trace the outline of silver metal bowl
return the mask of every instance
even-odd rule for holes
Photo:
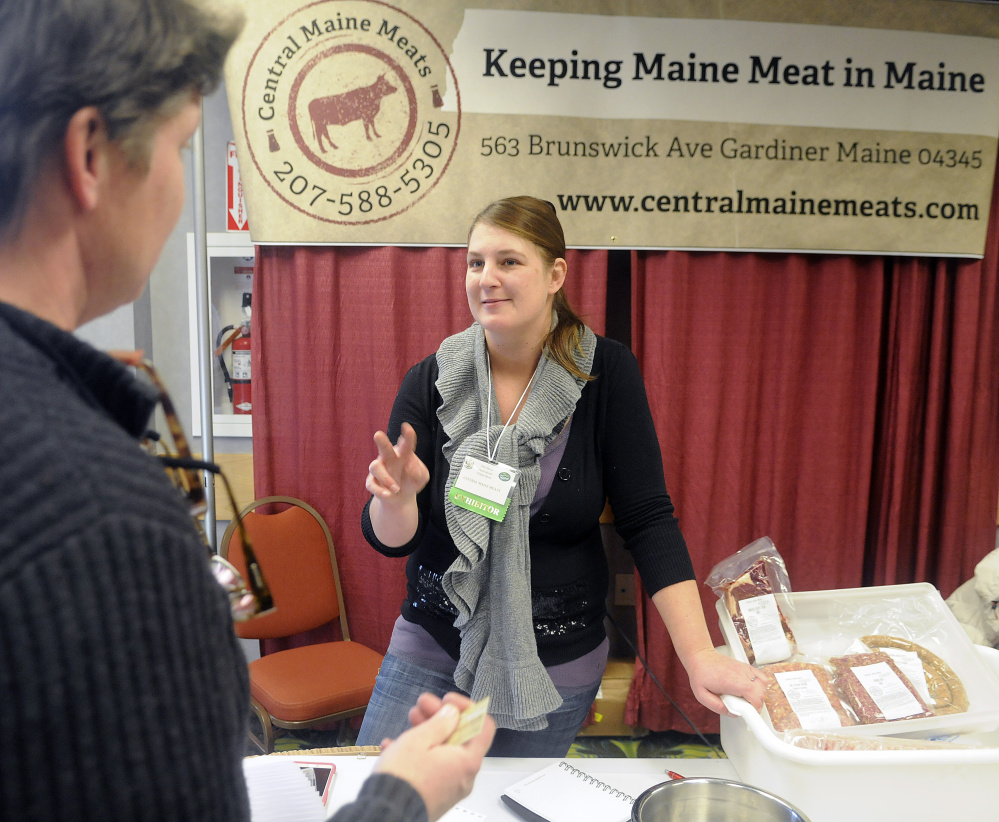
[[[635,800],[632,810],[631,822],[808,822],[807,818],[796,808],[775,795],[743,783],[717,778],[691,777],[662,783],[646,790]]]

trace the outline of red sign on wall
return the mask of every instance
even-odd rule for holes
[[[228,231],[249,231],[243,188],[240,176],[238,160],[236,154],[236,146],[234,141],[229,141],[227,149],[227,215],[226,222]]]

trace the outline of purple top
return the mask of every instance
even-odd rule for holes
[[[448,676],[453,675],[457,663],[423,627],[408,621],[401,616],[395,622],[388,651],[396,656]],[[602,677],[609,651],[609,642],[606,638],[597,648],[572,661],[550,666],[546,670],[556,687],[573,689],[590,687]],[[562,458],[571,425],[571,416],[561,430],[549,444],[540,461],[541,474],[530,512],[532,517],[543,504],[548,494]]]

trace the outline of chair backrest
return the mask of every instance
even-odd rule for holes
[[[237,635],[248,640],[283,637],[311,630],[339,618],[341,634],[345,640],[349,637],[332,537],[327,525],[319,513],[302,500],[283,496],[271,496],[256,500],[241,511],[245,528],[274,600],[275,611],[249,620],[234,623]],[[246,570],[241,539],[234,519],[226,529],[219,552],[244,574]],[[286,507],[278,513],[266,514],[255,511],[259,506],[284,503]]]

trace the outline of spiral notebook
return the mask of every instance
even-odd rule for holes
[[[626,822],[631,818],[632,797],[572,766],[563,760],[552,764],[506,789],[500,799],[515,812],[529,822]]]

